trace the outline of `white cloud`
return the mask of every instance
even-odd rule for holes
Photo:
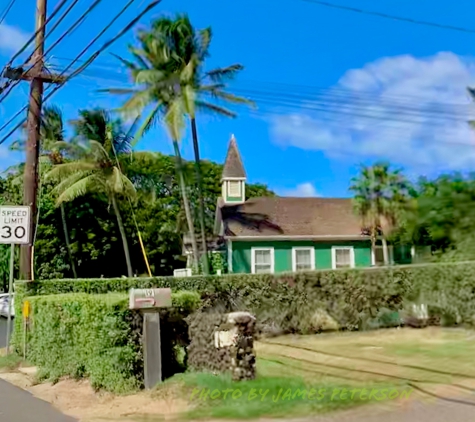
[[[14,26],[11,26],[3,23],[0,27],[0,51],[8,53],[13,53],[17,51],[29,40],[30,36],[19,28]]]
[[[313,197],[320,196],[315,188],[312,183],[308,182],[297,185],[295,188],[291,189],[285,189],[281,191],[282,196],[297,197]]]
[[[468,127],[467,120],[475,117],[475,110],[466,88],[475,84],[475,60],[462,58],[450,52],[442,52],[427,58],[417,58],[407,55],[380,59],[361,68],[347,71],[335,87],[309,101],[301,104],[301,111],[272,118],[272,129],[274,140],[278,144],[310,150],[319,150],[332,157],[349,159],[358,161],[364,158],[384,159],[413,168],[470,169],[475,165],[475,132]]]

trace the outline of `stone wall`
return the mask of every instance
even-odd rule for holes
[[[188,364],[191,369],[197,371],[210,371],[214,373],[231,373],[234,380],[247,380],[254,379],[256,375],[256,358],[253,345],[256,321],[254,316],[246,312],[234,312],[229,314],[213,313],[198,313],[188,317],[190,345],[188,347]]]

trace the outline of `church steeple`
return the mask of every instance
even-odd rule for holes
[[[246,175],[242,161],[234,135],[232,135],[229,144],[221,180],[222,184],[222,196],[225,203],[237,203],[245,201],[245,189]]]

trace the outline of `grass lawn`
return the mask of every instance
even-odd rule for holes
[[[363,333],[340,333],[312,336],[285,336],[266,340],[256,344],[258,358],[266,360],[283,360],[294,369],[295,373],[313,372],[315,378],[322,382],[344,380],[355,385],[370,382],[403,384],[409,382],[428,389],[438,385],[459,386],[461,391],[475,388],[475,369],[473,365],[473,357],[475,353],[475,332],[458,329],[431,328],[422,329],[397,329],[381,330]]]
[[[330,411],[383,400],[390,395],[398,397],[410,391],[409,387],[403,388],[388,383],[384,384],[364,383],[358,388],[347,383],[334,384],[321,382],[293,374],[285,366],[265,360],[258,364],[259,377],[255,380],[247,382],[235,383],[228,377],[209,374],[185,374],[177,376],[158,387],[157,394],[169,388],[170,384],[180,386],[181,394],[185,394],[191,402],[193,408],[183,416],[188,419],[206,419],[210,418],[227,419],[256,419],[262,417],[279,417],[302,416]]]
[[[475,332],[456,329],[429,328],[420,330],[412,329],[395,329],[367,332],[339,333],[304,336],[292,335],[266,339],[255,344],[257,356],[257,380],[235,383],[228,377],[209,374],[189,373],[174,376],[150,392],[144,392],[121,398],[129,403],[124,405],[128,413],[102,420],[107,421],[160,422],[167,418],[190,419],[244,419],[304,417],[378,402],[385,406],[395,404],[400,400],[426,397],[431,394],[447,397],[459,397],[464,394],[473,394],[475,387],[475,369],[472,362],[475,351]],[[0,368],[16,368],[20,358],[13,356],[5,357],[0,357]],[[155,407],[151,409],[146,407],[154,403]]]
[[[472,362],[475,351],[475,332],[453,329],[428,328],[419,330],[413,329],[394,329],[366,332],[340,333],[302,336],[294,335],[278,337],[256,343],[258,366],[258,379],[249,382],[233,383],[229,378],[207,374],[183,374],[172,378],[157,388],[156,394],[160,396],[172,387],[191,401],[192,409],[186,413],[185,418],[198,419],[216,418],[221,419],[256,419],[262,417],[292,417],[318,414],[364,404],[413,397],[417,394],[442,394],[446,396],[466,393],[475,389],[475,369]]]

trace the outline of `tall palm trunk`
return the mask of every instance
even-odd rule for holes
[[[193,259],[193,266],[196,272],[198,268],[199,262],[199,254],[196,239],[193,220],[192,217],[188,197],[186,191],[186,186],[183,173],[183,169],[182,160],[177,139],[173,141],[174,150],[176,158],[176,164],[182,196],[184,205],[185,213],[192,245]]]
[[[195,162],[195,166],[196,178],[198,187],[199,203],[199,216],[201,240],[203,255],[203,268],[205,275],[209,275],[209,266],[207,244],[206,238],[205,221],[205,214],[204,199],[202,181],[202,175],[201,170],[198,137],[196,125],[196,119],[191,117],[191,123],[193,143]]]
[[[65,208],[63,203],[61,203],[60,207],[63,230],[65,238],[65,242],[67,247],[68,254],[74,278],[78,278],[75,263],[73,259],[70,242],[69,234],[67,224]]]
[[[111,199],[116,217],[123,244],[124,253],[126,260],[128,276],[129,278],[133,277],[133,274],[129,249],[127,240],[125,230],[118,205],[114,194]]]

